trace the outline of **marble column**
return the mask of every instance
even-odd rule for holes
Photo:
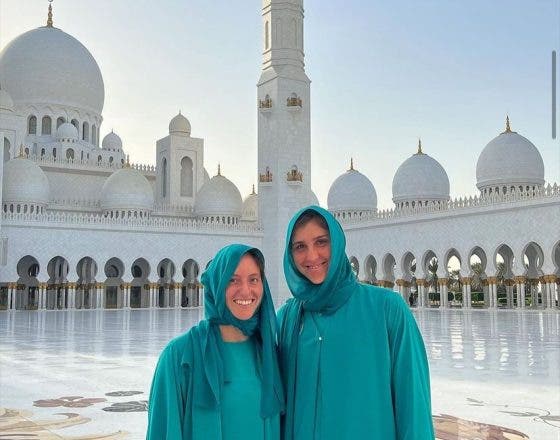
[[[418,288],[418,307],[419,307],[423,308],[427,306],[426,295],[426,291],[427,281],[424,279],[418,278],[416,281]]]
[[[438,278],[438,283],[440,287],[440,308],[447,308],[449,307],[448,294],[448,278]]]
[[[525,307],[525,277],[523,276],[514,276],[514,281],[516,285],[517,291],[517,302],[518,308],[524,309]]]
[[[46,296],[47,284],[45,283],[39,283],[38,287],[39,291],[39,295],[38,308],[40,310],[45,310],[46,308]]]
[[[488,286],[489,308],[493,309],[498,307],[497,294],[497,278],[495,277],[488,277],[487,280]]]
[[[461,279],[462,283],[463,303],[463,308],[469,309],[472,307],[471,290],[471,278],[469,277],[462,277]]]
[[[130,299],[131,285],[128,283],[124,283],[123,286],[123,308],[126,309],[130,309]]]
[[[17,283],[8,283],[8,310],[15,310],[16,308],[16,301]]]
[[[66,308],[69,309],[74,309],[75,307],[76,291],[76,284],[72,283],[67,283],[67,301]]]
[[[100,283],[95,284],[96,296],[96,308],[102,309],[105,307],[104,302],[104,284]]]
[[[181,306],[181,289],[182,285],[180,283],[176,283],[175,285],[174,283],[174,308],[180,308]]]

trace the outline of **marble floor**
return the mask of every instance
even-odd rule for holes
[[[118,311],[18,311],[0,312],[0,438],[71,439],[143,439],[146,427],[146,404],[152,374],[159,352],[169,339],[191,327],[202,317],[202,310],[124,310]],[[425,340],[431,369],[433,414],[439,440],[496,440],[560,440],[560,313],[548,311],[466,310],[414,310]]]

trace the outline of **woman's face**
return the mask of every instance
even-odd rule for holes
[[[305,224],[296,228],[293,233],[291,246],[292,256],[297,270],[314,284],[319,284],[323,282],[327,276],[331,254],[331,247],[329,231],[322,226],[317,220],[313,219]]]
[[[232,315],[241,320],[246,320],[251,318],[258,308],[261,302],[263,294],[263,283],[259,267],[253,256],[245,254],[241,259],[226,289],[226,304]]]

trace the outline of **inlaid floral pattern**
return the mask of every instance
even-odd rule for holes
[[[102,398],[85,398],[81,396],[65,396],[60,398],[39,400],[33,402],[33,405],[37,407],[67,407],[71,408],[88,407],[100,402],[104,402],[108,399]]]

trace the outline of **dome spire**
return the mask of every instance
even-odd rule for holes
[[[252,195],[256,195],[255,189],[255,185],[253,183],[252,188],[251,196]]]
[[[52,1],[54,0],[47,0],[49,1],[48,14],[47,22],[46,26],[52,28],[53,26],[53,21],[52,16],[53,18],[52,9]]]
[[[221,166],[219,162],[218,165],[218,170],[217,175],[220,176],[221,176]]]
[[[351,156],[350,167],[349,171],[353,171],[354,170],[353,159]]]
[[[421,140],[419,137],[418,142],[418,149],[416,154],[419,155],[420,155],[424,154],[422,150],[422,147]]]
[[[506,133],[510,133],[511,131],[509,116],[510,115],[506,115],[506,126],[505,131]]]

